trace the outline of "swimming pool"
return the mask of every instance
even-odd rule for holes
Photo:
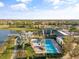
[[[54,39],[44,39],[40,41],[37,40],[39,39],[33,39],[32,42],[32,46],[37,46],[35,47],[39,46],[37,47],[42,47],[44,50],[43,49],[44,53],[49,54],[57,54],[61,53],[61,49],[59,48],[61,48]],[[40,46],[39,44],[40,42]],[[34,41],[33,42],[33,40],[34,40]]]
[[[45,42],[45,47],[44,45],[46,53],[51,53],[56,54],[57,52],[58,54],[57,49],[54,45],[54,41],[53,43],[52,39],[45,39],[44,44]]]

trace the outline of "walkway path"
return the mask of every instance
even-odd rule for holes
[[[11,57],[11,59],[15,59],[14,58],[16,54],[16,47],[15,48]],[[14,40],[14,46],[16,46],[16,38],[15,40],[14,38],[15,42]]]

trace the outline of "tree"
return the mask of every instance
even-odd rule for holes
[[[74,35],[77,30],[74,26],[71,26],[69,30],[70,32],[70,36],[74,37],[72,38],[75,39],[74,36]],[[72,35],[72,33],[73,33],[73,34]]]
[[[71,57],[74,57],[79,56],[79,45],[77,45],[75,49],[70,53]]]
[[[75,32],[76,30],[77,29],[73,26],[71,26],[69,30],[71,32]]]

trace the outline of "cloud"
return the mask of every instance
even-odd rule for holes
[[[63,9],[58,9],[60,10],[56,9],[58,10],[40,10],[32,12],[31,12],[28,14],[26,14],[28,20],[29,19],[79,19],[79,15],[78,17],[79,13],[79,5],[75,6],[74,6]],[[26,19],[24,15],[22,18]]]
[[[76,9],[76,12],[79,12],[79,4],[75,4],[74,9]],[[72,10],[73,10],[73,9],[72,8]]]
[[[44,0],[45,3],[48,3],[52,5],[52,9],[62,9],[70,7],[75,6],[75,4],[79,3],[79,1],[77,0]]]
[[[29,9],[27,6],[29,2],[33,1],[31,0],[16,0],[18,3],[19,1],[19,3],[11,5],[11,8],[14,10],[19,10],[24,11],[28,11]]]
[[[53,5],[59,4],[61,0],[45,0],[46,2],[53,3]]]
[[[43,0],[47,3],[49,3],[53,5],[53,6],[57,6],[55,5],[61,6],[62,4],[62,8],[64,6],[70,6],[75,4],[79,2],[78,0]]]
[[[36,10],[26,13],[25,11],[21,12],[10,12],[5,14],[5,12],[3,17],[2,15],[4,14],[1,14],[0,19],[2,17],[6,19],[7,18],[11,19],[9,18],[14,19],[33,19],[31,20],[36,19],[79,19],[79,4],[75,4],[75,6],[71,6],[67,8],[61,9],[57,9],[51,10],[53,9],[49,10]],[[6,16],[7,15],[9,16]]]
[[[11,8],[14,10],[22,10],[20,11],[28,10],[27,6],[25,5],[27,4],[21,3],[17,4],[11,5]]]
[[[28,3],[32,1],[33,0],[16,0],[17,2]]]
[[[4,7],[4,3],[2,2],[0,2],[0,7]]]
[[[23,12],[22,12],[18,13],[20,12],[14,13],[12,14],[13,20],[14,18],[17,19],[33,19],[31,20],[36,19],[79,19],[79,6],[77,4],[77,6],[65,8],[66,9],[57,10],[59,9],[55,10],[35,10],[32,12],[27,13]],[[11,14],[10,13],[10,15],[11,15]],[[14,15],[13,16],[13,14],[14,14]],[[8,18],[9,18],[9,17],[8,16]]]
[[[17,11],[14,11],[14,12],[9,12],[9,13],[7,13],[6,14],[4,13],[5,16],[5,19],[7,17],[7,18],[15,18],[15,19],[79,19],[79,3],[74,4],[76,2],[70,3],[71,2],[71,0],[66,0],[66,1],[70,1],[70,2],[68,2],[68,5],[69,3],[73,5],[70,5],[68,6],[66,8],[64,7],[64,8],[61,8],[61,7],[63,7],[63,6],[57,5],[57,4],[60,4],[60,0],[58,1],[57,0],[48,0],[48,1],[51,1],[52,5],[53,3],[56,4],[56,5],[53,6],[54,7],[54,9],[53,8],[50,9],[50,8],[49,9],[44,9],[42,10],[42,9],[39,9],[35,6],[33,7],[34,10],[31,11],[31,12],[28,12],[26,13],[26,10],[29,10],[29,8],[28,6],[27,3],[21,2],[21,0],[18,0],[19,3],[11,5],[11,7],[13,10],[23,10],[22,12],[21,11],[20,12],[18,11],[18,12]],[[67,2],[65,2],[65,0],[62,0],[63,1],[62,3],[66,3],[67,4]],[[3,17],[4,18],[4,16],[0,16],[0,17]],[[2,13],[1,15],[3,15]],[[25,0],[22,1],[25,1]],[[8,16],[5,15],[8,15]],[[28,0],[27,0],[28,1]],[[47,0],[46,0],[47,1]],[[60,9],[59,8],[60,8]]]

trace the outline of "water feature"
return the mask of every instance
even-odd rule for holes
[[[10,30],[0,30],[0,44],[7,40],[8,36],[8,34],[11,34],[13,32]]]
[[[54,45],[54,44],[51,39],[45,39],[45,47],[46,53],[57,53],[57,51]]]

